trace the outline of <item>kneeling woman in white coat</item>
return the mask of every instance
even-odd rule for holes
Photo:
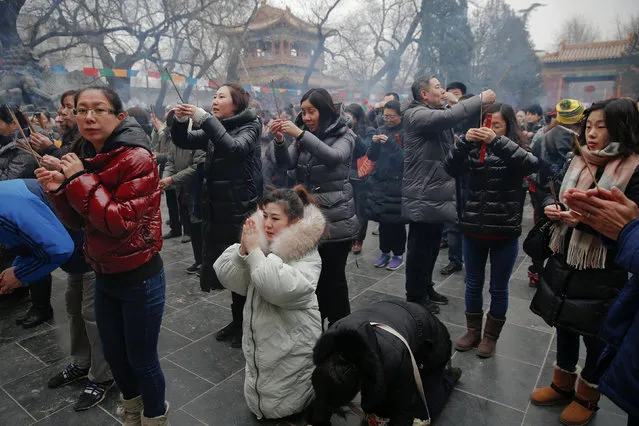
[[[278,419],[302,412],[313,399],[312,377],[313,368],[312,350],[321,333],[320,311],[315,293],[321,270],[321,259],[316,247],[325,230],[325,219],[304,188],[299,186],[293,189],[276,190],[267,194],[260,202],[258,210],[245,223],[240,244],[231,245],[215,262],[214,270],[225,288],[248,297],[244,309],[242,346],[246,362],[244,393],[249,408],[259,418]]]

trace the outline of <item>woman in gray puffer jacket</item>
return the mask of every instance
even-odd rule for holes
[[[25,150],[19,148],[17,141],[20,137],[18,131],[18,125],[28,133],[28,123],[22,113],[17,106],[12,106],[2,105],[0,108],[0,180],[8,180],[22,178],[33,178],[37,163],[33,155]],[[16,124],[12,118],[9,109],[10,107],[19,122]]]
[[[347,282],[345,272],[347,258],[360,226],[356,216],[353,189],[349,180],[349,174],[356,136],[348,127],[345,119],[336,108],[329,93],[324,89],[310,89],[301,99],[301,111],[294,123],[290,121],[274,120],[269,128],[275,139],[275,153],[278,164],[295,171],[296,181],[304,186],[314,195],[321,210],[327,220],[327,227],[319,248],[319,253],[322,259],[322,270],[317,289],[317,293],[322,319],[328,318],[329,325],[350,313]],[[283,143],[285,134],[292,137],[296,140],[288,147]]]

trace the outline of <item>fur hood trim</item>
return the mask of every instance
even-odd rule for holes
[[[280,257],[285,263],[303,257],[317,246],[325,230],[326,224],[326,220],[319,208],[314,205],[310,204],[304,208],[304,216],[297,222],[282,230],[279,235],[275,236],[270,245],[267,240],[263,227],[263,213],[259,208],[251,217],[256,222],[258,231],[260,235],[260,246],[265,254],[273,253]]]

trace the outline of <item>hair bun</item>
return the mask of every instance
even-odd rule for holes
[[[314,198],[306,189],[303,185],[298,185],[293,188],[293,190],[298,196],[301,200],[304,206],[314,203]]]

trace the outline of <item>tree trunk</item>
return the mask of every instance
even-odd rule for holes
[[[324,50],[326,38],[325,36],[320,36],[317,47],[314,53],[311,57],[310,62],[305,74],[302,84],[302,92],[308,91],[309,81],[311,76],[315,70],[315,66],[320,57]]]
[[[226,80],[229,82],[239,82],[238,65],[239,67],[239,59],[240,51],[236,48],[232,48],[232,49],[229,55],[229,60],[227,69]]]
[[[0,14],[0,43],[4,50],[22,43],[17,31],[17,19],[21,9],[25,5],[25,0],[8,0],[3,1],[4,5]]]
[[[155,103],[155,111],[157,116],[163,118],[164,114],[164,107],[165,99],[168,88],[169,82],[165,80],[161,80],[161,88]],[[162,114],[158,114],[159,111]]]

